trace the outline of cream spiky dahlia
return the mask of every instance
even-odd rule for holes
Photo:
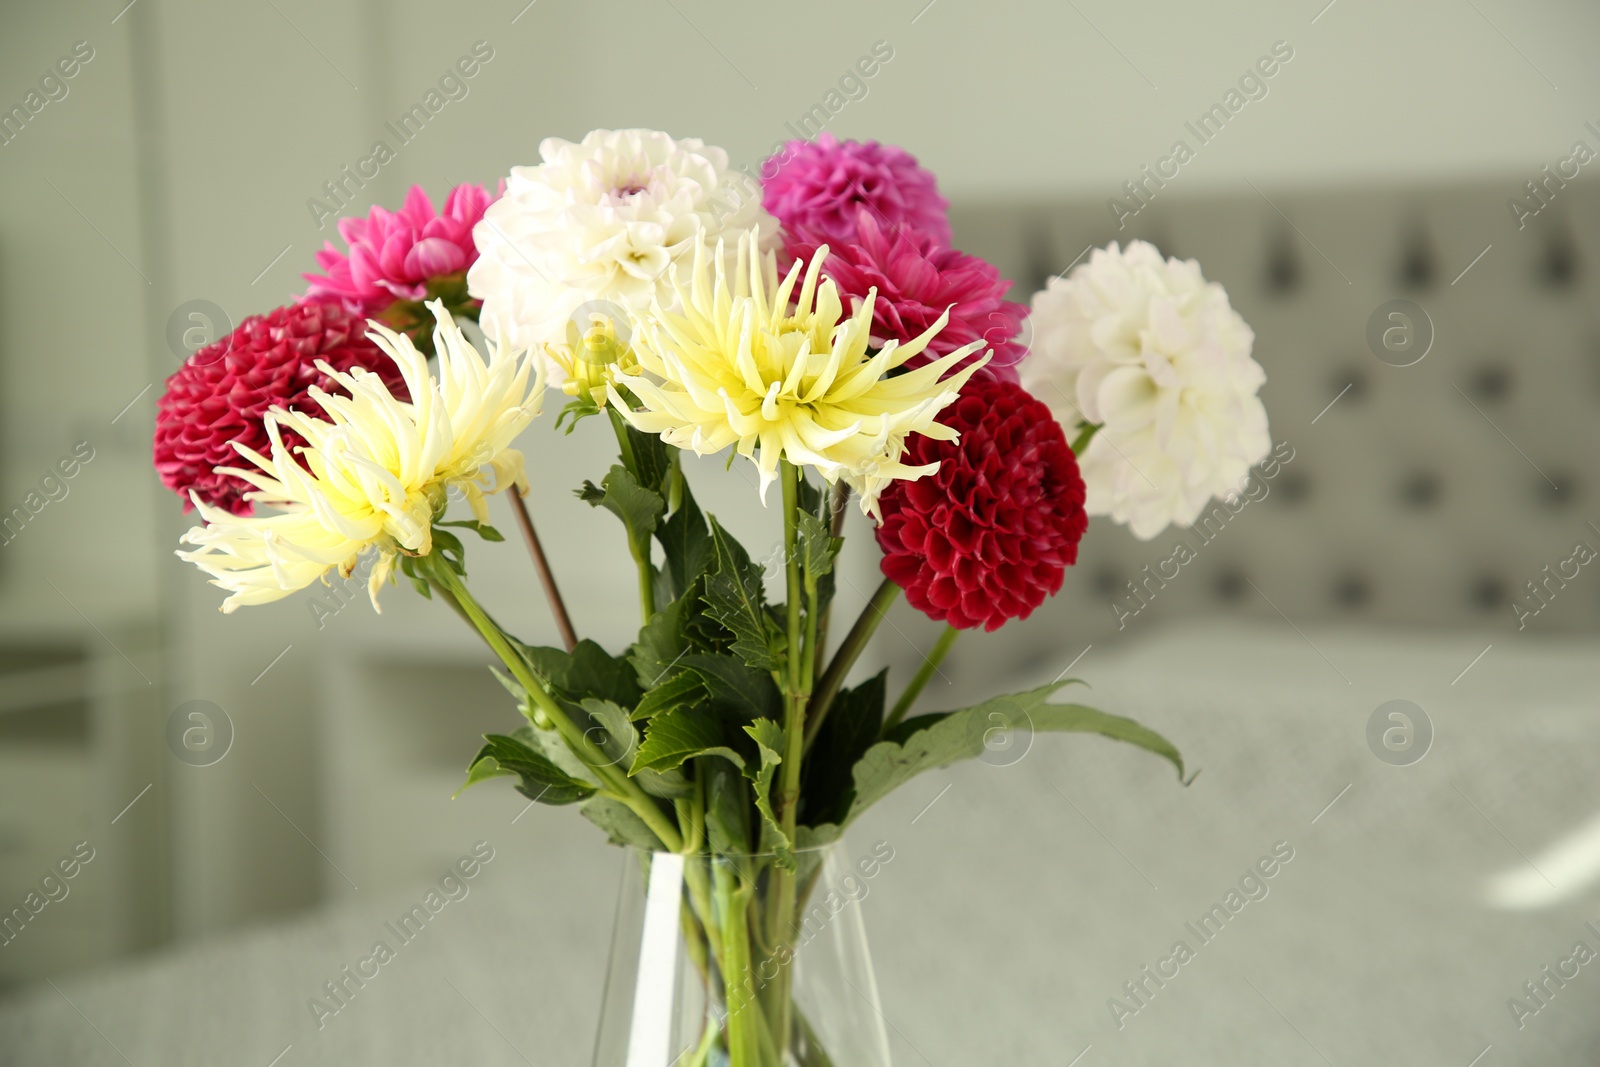
[[[732,445],[759,467],[763,500],[782,460],[816,469],[829,484],[842,479],[860,494],[863,511],[876,516],[878,493],[893,480],[918,478],[937,469],[937,464],[910,466],[901,462],[908,434],[952,441],[958,434],[935,420],[988,355],[954,370],[983,345],[977,341],[916,369],[888,376],[921,352],[946,324],[946,317],[906,344],[890,341],[874,353],[870,348],[875,290],[853,315],[846,316],[835,282],[821,277],[825,246],[806,264],[797,260],[780,284],[772,254],[761,252],[759,230],[741,236],[731,279],[723,249],[696,251],[688,293],[673,283],[680,314],[664,310],[659,302],[634,324],[632,345],[641,373],[614,372],[608,398],[638,430],[659,434],[666,443],[707,455]],[[636,411],[618,391],[626,387],[643,407]]]
[[[326,577],[333,567],[348,578],[364,551],[376,551],[368,587],[373,606],[398,554],[426,555],[432,551],[432,523],[443,514],[450,489],[462,492],[479,522],[488,520],[485,496],[514,484],[525,489],[522,455],[509,445],[539,412],[544,386],[542,362],[526,351],[516,357],[506,344],[491,345],[487,364],[437,300],[427,305],[437,321],[434,337],[440,365],[437,379],[408,337],[373,323],[372,338],[396,364],[414,401],[396,400],[379,376],[358,368],[345,375],[319,362],[318,367],[348,392],[348,397],[311,389],[327,419],[275,408],[264,420],[271,447],[267,456],[239,444],[236,450],[254,466],[228,469],[257,488],[248,498],[279,513],[242,518],[193,499],[205,525],[191,528],[181,540],[198,548],[177,554],[212,576],[212,583],[231,592],[221,610],[275,601]],[[285,430],[307,442],[300,447],[285,444]]]
[[[1136,240],[1121,250],[1116,243],[1095,252],[1066,278],[1054,278],[1032,300],[1033,349],[1020,366],[1022,385],[1051,407],[1071,439],[1088,424],[1101,427],[1077,460],[1087,487],[1087,512],[1127,524],[1137,538],[1149,540],[1171,525],[1192,525],[1210,499],[1241,491],[1253,464],[1265,458],[1271,446],[1266,411],[1257,395],[1266,378],[1262,367],[1250,356],[1255,334],[1230,304],[1223,286],[1205,279],[1197,262],[1165,258],[1152,244]]]
[[[727,152],[692,138],[677,140],[657,130],[594,130],[577,143],[549,137],[540,144],[540,165],[512,168],[503,193],[473,230],[479,257],[467,274],[470,294],[484,301],[480,320],[491,335],[497,330],[519,347],[564,340],[568,320],[587,302],[617,304],[624,312],[646,312],[654,301],[671,304],[670,269],[724,232],[759,226],[767,243],[776,241],[776,222],[760,207],[760,190],[754,181],[730,169]]]

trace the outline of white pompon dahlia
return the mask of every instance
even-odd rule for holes
[[[509,445],[539,412],[544,388],[542,361],[527,352],[515,357],[505,345],[492,346],[487,364],[467,341],[438,301],[428,304],[437,321],[434,337],[440,365],[436,379],[408,337],[373,324],[372,338],[398,366],[412,401],[397,400],[379,375],[357,368],[346,375],[319,361],[318,367],[349,394],[336,396],[312,387],[310,395],[327,415],[325,419],[276,408],[265,417],[269,455],[236,443],[235,448],[250,465],[225,470],[257,487],[247,498],[278,513],[241,517],[192,497],[204,524],[190,529],[181,539],[197,548],[177,554],[212,576],[212,583],[231,592],[221,610],[276,601],[321,579],[333,568],[348,578],[364,551],[377,552],[368,587],[373,606],[398,554],[425,555],[432,551],[432,522],[442,514],[451,488],[463,492],[479,522],[488,520],[484,496],[525,482],[522,455]],[[304,440],[304,446],[285,442],[285,432]]]
[[[637,314],[648,311],[653,300],[671,308],[670,270],[675,263],[692,264],[697,247],[714,248],[718,235],[760,228],[765,248],[777,242],[776,221],[762,209],[760,189],[755,181],[730,168],[726,151],[694,139],[676,140],[656,130],[591,131],[579,144],[552,137],[540,143],[540,165],[512,168],[503,196],[490,206],[473,231],[479,257],[468,273],[469,293],[483,301],[481,323],[491,336],[498,330],[516,347],[562,341],[571,316],[586,303],[605,301]]]
[[[1266,412],[1257,395],[1266,375],[1251,355],[1254,332],[1232,308],[1222,286],[1205,281],[1195,260],[1164,259],[1152,244],[1134,240],[1124,251],[1114,242],[1063,278],[1055,278],[1032,298],[1033,351],[1020,365],[1022,384],[1051,408],[1071,438],[1089,424],[1100,427],[1078,460],[1087,489],[1087,511],[1128,525],[1136,537],[1148,541],[1170,525],[1192,525],[1210,499],[1242,490],[1250,469],[1271,449]]]

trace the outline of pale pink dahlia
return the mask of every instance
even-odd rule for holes
[[[880,344],[889,340],[909,342],[933,325],[949,309],[949,321],[923,353],[906,362],[912,368],[978,340],[985,342],[993,356],[977,376],[1015,382],[1018,378],[1017,366],[1028,350],[1016,339],[1028,314],[1027,306],[1004,298],[1011,285],[992,264],[976,256],[940,246],[927,233],[907,227],[891,233],[869,211],[861,210],[851,238],[830,245],[823,269],[856,311],[875,288],[872,339]],[[791,238],[785,251],[797,259],[808,260],[817,252],[817,245]]]
[[[335,299],[361,317],[376,317],[398,300],[419,301],[429,296],[428,285],[465,272],[478,257],[471,233],[494,196],[479,185],[465,184],[455,187],[446,198],[443,212],[438,214],[423,187],[413,185],[398,213],[375,205],[367,217],[349,217],[339,220],[338,230],[349,246],[348,256],[329,243],[315,256],[326,275],[305,274],[310,286],[305,299]]]
[[[934,175],[903,149],[874,142],[840,141],[825,131],[814,141],[792,140],[762,165],[763,205],[795,239],[836,246],[854,240],[857,213],[865,207],[885,226],[919,230],[930,236],[938,247],[949,247],[952,235],[946,214],[948,203],[938,192]]]

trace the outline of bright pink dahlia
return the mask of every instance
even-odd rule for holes
[[[321,409],[307,394],[312,386],[343,392],[314,365],[320,359],[342,373],[358,366],[379,374],[396,397],[408,395],[396,364],[365,336],[366,322],[334,301],[312,301],[279,308],[265,315],[247,317],[232,334],[197,350],[167,381],[167,391],[158,403],[153,462],[164,485],[183,496],[185,510],[190,510],[189,493],[194,490],[202,501],[240,515],[251,514],[252,504],[243,496],[256,488],[234,475],[217,472],[218,466],[240,466],[245,462],[232,445],[235,441],[265,453],[270,447],[263,416],[274,406],[321,414]]]
[[[427,282],[466,271],[478,257],[471,232],[494,197],[480,185],[465,184],[455,187],[448,195],[440,215],[421,186],[412,186],[399,213],[375,205],[367,217],[345,217],[338,222],[338,230],[350,248],[346,256],[329,241],[315,257],[327,275],[304,274],[310,285],[305,299],[336,299],[362,317],[375,317],[397,300],[420,300],[427,296]]]
[[[1078,543],[1086,529],[1085,488],[1073,454],[1049,408],[1013,382],[972,378],[958,400],[943,411],[939,421],[961,432],[958,441],[948,442],[912,435],[904,463],[940,463],[938,473],[912,481],[895,481],[879,498],[884,520],[875,533],[884,555],[880,566],[885,576],[904,588],[909,602],[931,618],[964,629],[980,626],[991,632],[1013,618],[1025,618],[1062,584],[1065,567],[1075,563]]]
[[[951,244],[946,200],[939,194],[934,175],[903,149],[875,142],[840,141],[825,131],[814,140],[792,140],[762,165],[763,205],[795,239],[837,246],[855,240],[857,212],[865,208],[886,225],[924,231],[939,248]]]
[[[907,226],[891,233],[869,212],[859,213],[856,232],[849,241],[830,245],[822,273],[831,277],[856,311],[875,287],[873,338],[908,342],[930,328],[948,308],[950,319],[923,354],[912,358],[906,366],[915,367],[977,340],[987,343],[993,359],[977,374],[1014,382],[1018,379],[1016,365],[1028,352],[1016,339],[1029,312],[1026,305],[1004,299],[1011,283],[1000,277],[998,269],[981,258],[935,244],[931,237]],[[793,239],[785,246],[788,254],[808,261],[819,246]]]

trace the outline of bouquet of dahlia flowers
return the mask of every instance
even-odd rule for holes
[[[1009,300],[996,268],[956,249],[933,176],[904,151],[870,142],[794,141],[761,166],[759,182],[703,142],[630,129],[542,143],[540,164],[514,168],[497,194],[475,185],[452,189],[441,212],[416,188],[400,210],[341,221],[347,251],[328,244],[305,294],[192,354],[160,400],[154,448],[157,472],[200,516],[179,553],[229,593],[221,610],[266,603],[367,565],[372,603],[399,578],[454,610],[491,648],[524,721],[484,740],[465,784],[506,776],[525,798],[577,808],[621,845],[740,862],[691,884],[682,925],[721,1005],[689,1063],[832,1063],[788,994],[790,967],[748,982],[754,953],[788,962],[819,847],[835,839],[870,805],[919,772],[979,754],[997,730],[1096,732],[1183,764],[1171,743],[1129,719],[1050,699],[1065,681],[945,713],[907,715],[957,632],[1025,617],[1059,589],[1091,515],[1108,515],[1144,538],[1194,520],[1211,496],[1236,492],[1269,445],[1250,330],[1193,261],[1166,260],[1148,244],[1111,245],[1034,297],[1031,349],[1019,340],[1031,309]],[[576,635],[535,532],[518,440],[553,390],[564,407],[553,422],[571,434],[591,415],[616,439],[618,462],[575,489],[580,501],[615,514],[638,575],[641,627],[629,647],[610,649]],[[487,503],[503,492],[538,568],[565,647],[530,647],[482,608],[469,583],[464,534],[499,543]],[[747,550],[697,505],[683,452],[752,462],[783,545],[781,588],[770,589]],[[948,630],[893,700],[886,672],[848,687],[852,666],[900,592]],[[832,617],[844,512],[853,503],[873,521],[884,580],[853,624]]]

